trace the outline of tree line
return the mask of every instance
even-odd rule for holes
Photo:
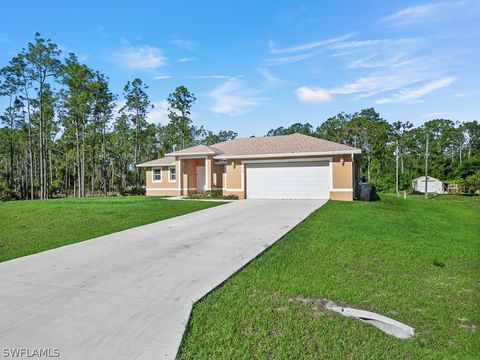
[[[267,136],[285,135],[297,132],[356,147],[362,150],[361,174],[366,180],[375,184],[380,191],[391,192],[396,191],[396,159],[398,151],[399,175],[399,190],[410,190],[412,180],[421,176],[425,176],[425,166],[426,144],[428,137],[429,141],[428,160],[428,175],[438,178],[444,182],[458,185],[459,191],[473,193],[480,189],[480,125],[477,121],[457,122],[446,119],[434,119],[416,127],[411,123],[398,121],[391,123],[384,119],[371,107],[352,114],[341,113],[326,120],[315,128],[309,123],[296,123],[287,128],[281,127],[268,131]]]
[[[197,98],[185,86],[178,86],[168,97],[168,121],[166,125],[147,123],[147,115],[154,108],[148,96],[148,87],[141,79],[135,78],[125,84],[121,96],[110,91],[108,77],[80,62],[73,52],[64,57],[56,44],[36,33],[33,40],[0,70],[0,96],[7,99],[8,104],[0,118],[3,126],[0,130],[0,200],[17,199],[45,199],[53,197],[78,197],[106,195],[113,193],[141,193],[145,175],[136,168],[135,164],[158,158],[169,152],[198,144],[208,145],[238,137],[236,132],[227,130],[216,133],[194,125],[191,119],[191,110]],[[480,188],[480,126],[477,121],[455,122],[445,119],[435,119],[415,128],[410,122],[388,122],[373,109],[365,109],[353,114],[341,113],[326,120],[315,128],[309,123],[296,123],[287,128],[281,127],[268,131],[267,136],[285,135],[297,132],[361,148],[363,153],[362,175],[382,191],[393,191],[395,187],[395,153],[398,149],[400,171],[400,188],[408,190],[414,178],[424,175],[425,143],[428,136],[430,143],[430,175],[445,181],[459,184],[465,191],[474,192]]]
[[[168,124],[164,126],[148,123],[146,114],[154,108],[147,93],[148,87],[142,80],[137,78],[127,82],[120,97],[110,90],[108,77],[81,63],[72,52],[62,59],[62,53],[56,44],[36,33],[33,41],[0,70],[0,96],[8,98],[8,104],[0,118],[3,126],[0,130],[0,199],[45,199],[58,196],[82,197],[141,190],[144,176],[134,165],[157,158],[171,151],[202,143],[210,144],[234,138],[238,135],[232,131],[222,131],[215,133],[194,125],[190,117],[192,106],[197,98],[183,86],[177,87],[168,97]],[[118,104],[124,104],[117,112]]]

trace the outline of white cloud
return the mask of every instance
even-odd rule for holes
[[[468,91],[460,92],[453,94],[453,97],[458,98],[460,98],[474,96],[480,95],[480,90],[475,90],[471,91]]]
[[[441,9],[445,8],[446,4],[437,3],[439,4],[425,4],[406,8],[380,19],[380,22],[395,25],[406,25],[414,22],[418,22],[432,15],[432,13],[437,12]]]
[[[270,66],[282,65],[286,64],[293,63],[305,60],[314,56],[316,54],[313,52],[309,53],[299,55],[284,57],[268,59],[264,59],[263,62],[264,60],[265,65]]]
[[[195,51],[196,49],[196,44],[193,42],[184,38],[180,37],[171,37],[169,41],[171,44],[179,47],[189,51]]]
[[[163,99],[163,100],[155,102],[151,102],[154,107],[147,115],[147,120],[149,123],[166,125],[169,121],[168,116],[168,103],[166,99]]]
[[[326,102],[331,100],[331,95],[329,91],[324,89],[307,87],[303,86],[296,89],[296,94],[298,99],[303,102],[312,102],[310,103]]]
[[[455,81],[455,77],[445,77],[428,83],[420,87],[403,89],[399,91],[395,94],[393,96],[381,99],[375,101],[375,103],[380,104],[394,103],[407,102],[421,102],[421,98],[426,95],[432,92],[448,86]]]
[[[428,24],[438,22],[458,20],[464,18],[477,14],[480,9],[480,2],[473,0],[468,0],[454,1],[443,1],[435,3],[424,4],[405,8],[397,12],[384,17],[379,20],[380,23],[392,26],[406,26]]]
[[[427,113],[422,115],[423,118],[438,118],[444,115],[444,113],[438,112],[434,112],[430,113]]]
[[[167,58],[164,56],[162,51],[158,48],[147,45],[138,47],[132,46],[128,46],[122,49],[118,53],[118,63],[122,66],[127,68],[140,70],[153,69],[160,67],[165,66],[167,62]]]
[[[169,75],[158,75],[154,76],[154,79],[157,80],[162,80],[171,78],[171,76]]]
[[[351,61],[347,64],[347,68],[353,69],[358,68],[375,68],[388,67],[393,68],[406,65],[409,65],[415,62],[414,60],[409,60],[405,53],[398,53],[391,56],[386,55],[382,54],[375,53],[364,57]]]
[[[414,44],[421,42],[417,39],[413,38],[402,38],[398,39],[375,39],[359,40],[344,42],[340,42],[329,46],[334,49],[356,49],[369,47],[384,46],[394,46]]]
[[[261,100],[257,95],[257,92],[250,90],[244,88],[240,79],[236,78],[231,78],[224,82],[219,86],[210,92],[208,95],[213,99],[214,103],[211,109],[212,112],[233,116],[241,114],[248,111],[253,107],[258,106]]]
[[[227,79],[240,78],[245,76],[243,75],[231,76],[227,75],[200,75],[196,76],[187,76],[187,78],[194,79]]]
[[[276,48],[272,41],[269,42],[270,48],[270,52],[274,54],[282,54],[310,50],[327,45],[342,41],[350,38],[355,34],[351,33],[346,35],[329,39],[313,42],[303,44],[288,48],[284,48],[282,49]]]
[[[356,81],[334,88],[329,91],[333,94],[343,94],[341,95],[357,94],[359,98],[365,98],[379,93],[399,89],[409,85],[413,84],[422,80],[423,76],[414,71],[412,72],[400,72],[388,74],[386,73],[380,73],[369,76],[360,77]]]
[[[278,85],[282,83],[283,81],[279,78],[272,74],[270,70],[268,68],[263,67],[256,70],[261,74],[265,81],[268,85],[273,87]]]
[[[178,62],[188,62],[196,60],[196,58],[192,57],[185,57],[177,59]]]

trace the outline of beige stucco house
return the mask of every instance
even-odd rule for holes
[[[208,146],[200,145],[173,152],[162,158],[137,165],[146,169],[146,195],[151,196],[184,196],[209,190],[221,190],[224,195],[235,194],[241,199],[249,198],[276,199],[312,199],[353,200],[354,184],[358,183],[358,162],[361,151],[352,147],[300,134],[282,136],[250,138],[240,138]]]

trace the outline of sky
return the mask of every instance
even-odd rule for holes
[[[389,121],[409,121],[417,125],[434,118],[447,118],[457,121],[480,120],[480,0],[427,1],[264,1],[121,1],[84,0],[80,1],[2,1],[0,28],[0,68],[31,41],[36,31],[58,44],[64,56],[73,51],[81,62],[109,76],[112,91],[121,97],[124,83],[139,76],[149,87],[148,94],[155,107],[148,117],[149,122],[165,124],[168,120],[166,98],[178,85],[184,85],[198,98],[191,112],[194,123],[212,131],[235,130],[240,136],[263,135],[271,129],[299,122],[309,122],[315,127],[330,117],[342,112],[352,113],[371,106]],[[6,106],[6,99],[0,99],[0,112]]]

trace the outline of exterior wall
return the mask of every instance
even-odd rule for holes
[[[164,166],[160,167],[154,167],[162,169],[162,182],[154,182],[152,177],[153,175],[153,167],[146,168],[146,196],[176,196],[180,195],[178,188],[178,167],[176,168],[177,174],[175,182],[169,182],[169,166]]]
[[[333,182],[332,187],[333,189],[337,188],[344,189],[351,189],[353,184],[352,171],[352,160],[351,155],[344,155],[340,156],[336,155],[337,156],[333,156],[332,164],[333,174]],[[341,163],[341,159],[343,156],[344,162],[343,166]]]
[[[330,198],[331,200],[348,201],[353,201],[353,192],[337,192],[331,191],[330,194]]]
[[[223,195],[237,195],[241,199],[245,199],[245,192],[242,186],[242,179],[244,179],[244,167],[241,160],[234,159],[236,160],[226,160],[224,167],[224,172],[223,180],[224,178],[223,191]]]
[[[330,199],[335,200],[353,201],[353,169],[352,156],[347,154],[345,155],[336,155],[332,157],[332,189],[330,193]],[[342,157],[344,160],[344,164],[342,165],[341,161]],[[339,191],[335,191],[336,188]]]
[[[197,192],[196,185],[196,166],[206,166],[206,185],[207,189],[222,189],[224,195],[236,194],[241,200],[245,198],[247,185],[245,182],[245,167],[242,163],[242,159],[226,160],[224,165],[215,164],[213,157],[204,158],[180,159],[176,161],[177,176],[175,182],[169,182],[168,166],[162,166],[162,182],[152,182],[152,176],[153,172],[151,167],[146,169],[147,196],[170,196],[187,195]],[[332,156],[331,168],[332,170],[332,188],[330,192],[330,199],[335,200],[353,201],[353,169],[352,156],[348,154]],[[308,159],[312,157],[280,157],[274,158],[254,159],[257,160],[290,160]],[[344,165],[340,164],[343,157]],[[181,180],[181,186],[179,191],[179,182]],[[181,168],[181,174],[177,171]]]
[[[332,166],[332,188],[329,196],[333,200],[353,201],[353,175],[352,156],[349,154],[342,155],[326,156],[324,157],[332,157],[331,168]],[[242,163],[242,159],[237,159],[233,160],[226,160],[224,167],[224,174],[223,195],[235,194],[241,199],[245,199],[247,185],[244,180],[246,178],[245,169]],[[280,157],[274,158],[254,159],[257,160],[286,160],[290,159],[295,160],[313,158],[311,157]],[[342,158],[345,160],[343,165],[340,163]]]

